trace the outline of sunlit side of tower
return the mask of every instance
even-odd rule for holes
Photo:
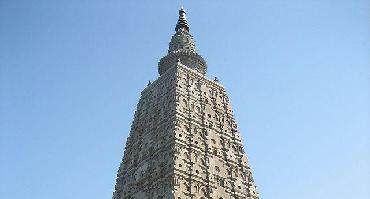
[[[113,199],[234,199],[255,199],[259,198],[247,157],[244,151],[240,135],[225,88],[216,80],[209,80],[206,76],[207,65],[205,61],[196,51],[195,44],[190,33],[185,11],[182,7],[179,11],[179,18],[169,46],[168,54],[160,60],[158,66],[159,78],[149,85],[142,91],[126,145],[123,159],[118,171]]]

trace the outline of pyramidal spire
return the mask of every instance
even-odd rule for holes
[[[206,77],[207,63],[196,51],[194,42],[189,30],[183,7],[179,12],[179,17],[175,33],[171,38],[168,54],[161,59],[158,65],[158,71],[161,76],[145,88],[141,93],[131,126],[130,134],[127,140],[123,157],[118,170],[115,188],[112,199],[235,199],[259,199],[259,197],[248,160],[244,150],[241,134],[237,125],[226,90],[218,79],[212,80]]]
[[[189,32],[189,26],[187,22],[186,16],[186,12],[184,8],[183,7],[182,5],[179,11],[179,18],[177,23],[176,26],[175,30],[176,32],[181,29],[182,30],[187,30],[185,31]]]

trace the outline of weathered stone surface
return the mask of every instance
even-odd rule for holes
[[[219,82],[207,79],[203,70],[190,66],[180,59],[175,62],[162,63],[166,68],[159,78],[142,91],[125,149],[124,156],[117,175],[116,185],[113,199],[206,199],[255,199],[259,198],[248,161],[242,145],[240,134],[235,121],[230,103],[224,88]],[[182,52],[186,53],[195,53],[195,46],[193,52],[181,48],[176,51],[169,50],[169,55],[176,57],[173,53]],[[176,26],[177,31],[188,31],[187,21],[181,22],[187,26],[181,29],[181,24]]]

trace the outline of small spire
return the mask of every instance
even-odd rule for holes
[[[185,10],[182,5],[179,11],[179,17],[175,30],[176,31],[180,30],[178,29],[187,30],[185,31],[189,32],[189,26],[186,19],[186,14]]]

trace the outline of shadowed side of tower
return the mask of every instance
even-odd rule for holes
[[[123,159],[118,172],[113,199],[206,199],[240,199],[244,198],[253,199],[259,198],[246,155],[243,148],[241,139],[225,89],[219,82],[207,79],[205,75],[207,67],[205,60],[196,52],[195,44],[190,33],[185,11],[182,7],[179,11],[179,18],[175,29],[176,33],[172,36],[167,55],[161,59],[158,65],[159,78],[142,91],[126,145]]]

